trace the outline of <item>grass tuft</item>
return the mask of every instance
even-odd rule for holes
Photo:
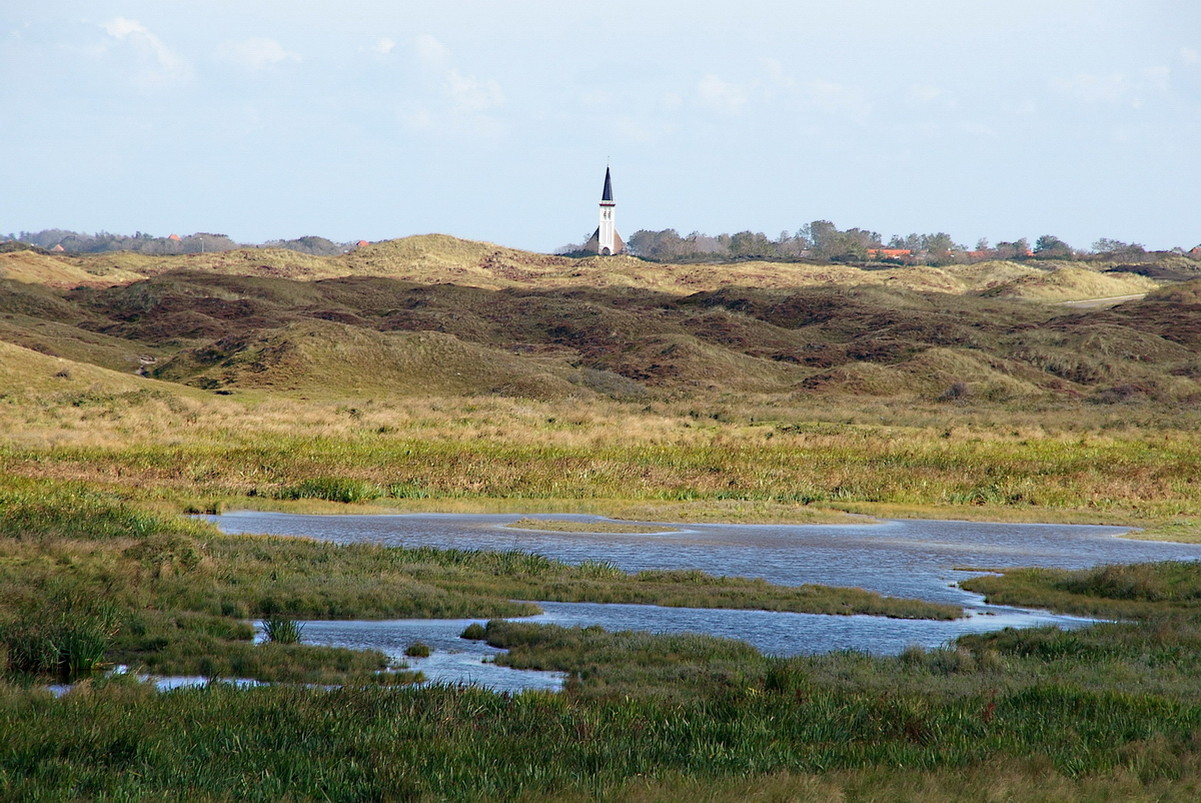
[[[279,644],[300,644],[303,632],[303,625],[295,620],[279,616],[269,616],[262,620],[262,628],[267,641]]]
[[[405,655],[409,657],[414,657],[425,658],[430,656],[431,650],[429,646],[423,642],[417,641],[407,646],[405,650]]]
[[[468,640],[476,640],[478,641],[487,639],[487,631],[484,625],[477,622],[473,622],[466,627],[460,634],[460,638]]]

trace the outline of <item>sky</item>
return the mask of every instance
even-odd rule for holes
[[[660,0],[484,0],[307,2],[303,0],[46,0],[3,3],[0,25],[0,233],[60,228],[86,232],[222,233],[244,243],[318,235],[338,241],[375,240],[435,232],[547,253],[593,232],[606,164],[612,171],[619,233],[673,228],[682,233],[763,232],[773,239],[814,219],[893,234],[947,232],[966,246],[1052,234],[1081,249],[1103,237],[1163,249],[1201,244],[1201,4],[1191,0]]]

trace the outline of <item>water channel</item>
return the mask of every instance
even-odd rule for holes
[[[565,562],[606,561],[628,572],[649,569],[697,569],[714,574],[759,577],[783,585],[818,584],[860,587],[885,594],[962,605],[968,616],[952,622],[913,621],[864,616],[841,616],[608,604],[539,602],[545,612],[527,621],[670,633],[699,632],[745,640],[769,655],[812,654],[847,648],[892,655],[913,644],[935,648],[962,634],[1003,628],[1048,625],[1077,628],[1087,620],[1042,612],[988,605],[955,585],[982,570],[1026,566],[1081,568],[1102,564],[1201,558],[1201,546],[1119,538],[1127,529],[1118,527],[910,520],[844,525],[664,525],[664,532],[649,534],[543,532],[510,528],[517,515],[302,515],[241,511],[209,517],[224,532],[302,536],[340,543],[370,543],[392,546],[527,551]],[[474,683],[502,690],[559,687],[562,678],[552,673],[517,672],[490,664],[498,650],[457,637],[470,620],[406,620],[377,622],[314,621],[305,623],[305,642],[379,650],[400,661],[408,644],[420,640],[435,650],[428,659],[406,659],[433,681]],[[544,518],[602,521],[594,516],[557,515]]]

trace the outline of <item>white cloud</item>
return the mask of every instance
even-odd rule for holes
[[[971,136],[986,138],[994,138],[998,136],[996,130],[990,126],[979,122],[965,121],[957,124],[960,131]]]
[[[906,93],[907,99],[912,103],[920,105],[928,105],[947,97],[946,91],[939,87],[928,85],[911,85]]]
[[[1069,78],[1063,78],[1056,81],[1055,86],[1062,91],[1086,101],[1111,103],[1123,101],[1132,91],[1132,84],[1128,77],[1121,73],[1112,73],[1108,75],[1099,75],[1087,73],[1079,73]]]
[[[641,143],[649,143],[657,141],[664,135],[669,133],[669,128],[627,115],[619,115],[609,120],[609,129],[618,137],[625,140]]]
[[[373,48],[374,52],[385,55],[391,52],[395,48],[397,43],[393,40],[384,36],[377,41]]]
[[[499,84],[494,80],[486,80],[464,75],[456,70],[451,70],[446,77],[449,97],[458,108],[467,111],[478,112],[504,105],[504,96]]]
[[[610,89],[596,86],[592,86],[578,93],[577,97],[582,104],[589,107],[600,108],[609,107],[614,104],[614,94]]]
[[[1166,65],[1154,66],[1143,71],[1143,77],[1147,86],[1153,90],[1160,93],[1165,93],[1169,90],[1171,75],[1171,68]]]
[[[1078,73],[1070,77],[1057,80],[1054,85],[1058,90],[1085,102],[1109,104],[1123,104],[1140,109],[1149,98],[1168,92],[1172,70],[1164,64],[1144,69],[1135,77],[1119,72],[1102,75],[1087,73]]]
[[[697,86],[698,97],[703,105],[721,112],[732,114],[740,112],[745,106],[748,100],[748,92],[746,88],[740,85],[723,80],[712,74],[703,77]]]
[[[134,50],[138,55],[142,63],[142,67],[137,81],[145,86],[161,86],[191,77],[191,70],[188,64],[174,52],[155,34],[138,21],[122,17],[117,17],[105,23],[101,26],[109,36]],[[107,52],[107,48],[101,48],[100,53]]]
[[[287,50],[276,40],[264,37],[253,37],[248,39],[224,42],[218,47],[217,56],[223,60],[249,70],[256,71],[269,68],[287,61],[300,61],[300,55]]]
[[[820,80],[811,82],[806,87],[806,92],[810,101],[820,109],[830,113],[862,120],[871,113],[871,105],[867,98],[865,91],[861,88]]]
[[[433,127],[434,123],[434,116],[430,110],[423,108],[399,112],[399,118],[404,125],[415,130],[427,130]]]
[[[796,87],[796,81],[791,76],[787,74],[782,63],[776,59],[763,59],[763,64],[770,84],[776,87],[784,89],[790,89]]]
[[[419,114],[408,113],[402,114],[402,120],[411,128],[424,130],[447,129],[465,131],[477,136],[495,136],[504,131],[500,121],[489,113],[505,105],[506,99],[500,83],[494,79],[468,74],[453,66],[449,49],[435,37],[424,33],[415,39],[413,45],[416,56],[422,68],[434,81],[435,91],[441,96],[432,109],[422,109]]]
[[[433,70],[440,70],[445,69],[449,56],[448,50],[438,39],[431,35],[423,34],[417,38],[415,45],[418,57],[425,68]]]

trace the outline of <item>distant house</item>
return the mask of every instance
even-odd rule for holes
[[[181,242],[182,238],[177,234],[172,233],[167,239],[172,241]]]
[[[54,246],[50,251],[56,253],[62,253],[66,250],[60,242]]]
[[[358,248],[362,248],[367,246],[370,244],[369,241],[363,240],[359,240],[356,245]]]
[[[912,256],[912,251],[907,249],[879,248],[877,249],[868,249],[868,256],[879,259],[900,259]]]
[[[1201,244],[1193,248],[1188,252],[1190,257],[1197,258],[1201,258]]]

